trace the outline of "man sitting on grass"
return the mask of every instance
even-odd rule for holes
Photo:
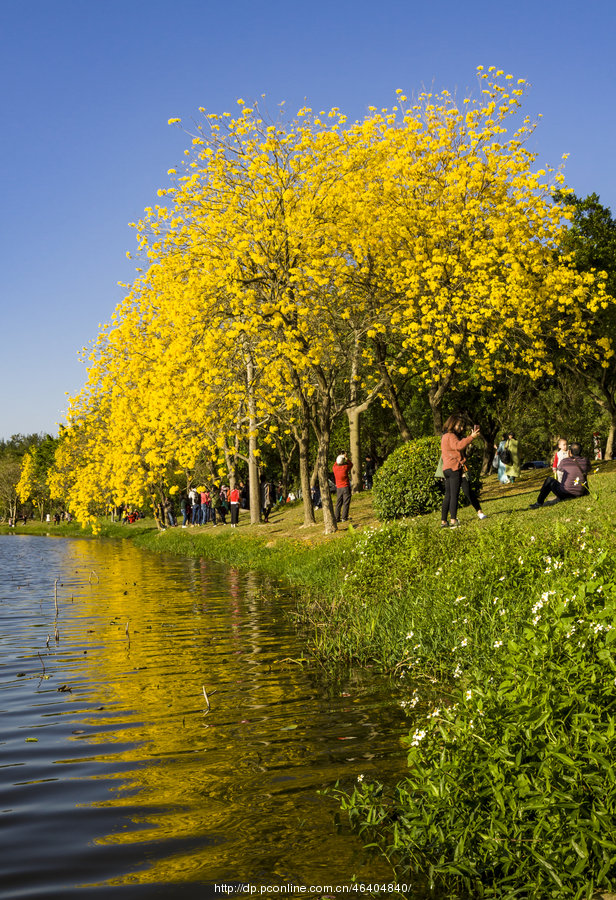
[[[561,482],[550,476],[546,478],[535,503],[531,504],[530,508],[535,509],[541,507],[550,492],[554,493],[557,501],[567,500],[579,497],[588,493],[587,477],[590,470],[590,463],[588,459],[581,456],[581,445],[575,442],[570,445],[568,455],[558,463],[558,471],[561,475]]]

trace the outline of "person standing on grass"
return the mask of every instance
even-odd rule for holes
[[[466,473],[465,450],[480,433],[479,426],[475,425],[471,434],[466,437],[462,437],[465,429],[464,419],[459,415],[451,415],[445,423],[445,431],[441,440],[441,453],[443,461],[443,475],[445,482],[445,492],[442,505],[442,515],[441,528],[458,527],[457,512],[461,487],[467,499],[476,511],[480,520],[485,517],[478,500],[471,491]],[[446,521],[449,512],[450,522]]]
[[[260,494],[261,509],[262,511],[264,524],[268,524],[270,512],[275,502],[275,487],[273,483],[267,480],[265,474],[261,477]]]
[[[201,519],[201,496],[200,491],[194,489],[193,499],[192,514],[191,525],[200,525]]]
[[[338,455],[336,462],[333,466],[333,471],[335,482],[337,497],[335,512],[335,518],[337,522],[343,522],[348,520],[351,497],[351,489],[349,475],[353,468],[353,464],[344,452]]]
[[[536,502],[530,505],[529,509],[536,509],[542,507],[549,493],[553,493],[556,497],[556,502],[580,497],[589,493],[587,478],[590,471],[590,463],[588,459],[581,456],[581,445],[574,441],[569,447],[568,456],[559,462],[557,471],[561,474],[561,481],[548,475],[540,491]]]
[[[240,498],[240,491],[238,487],[233,487],[228,494],[228,499],[230,507],[231,519],[231,527],[236,528],[239,520]]]
[[[222,497],[218,486],[213,486],[211,492],[211,520],[215,528],[217,525],[217,513],[223,525],[225,522]]]
[[[497,462],[497,473],[499,481],[503,484],[507,484],[510,483],[510,479],[507,473],[507,464],[504,459],[507,459],[508,443],[508,433],[504,433],[502,439],[496,448],[495,458]]]
[[[505,464],[505,473],[510,483],[514,483],[516,478],[520,477],[519,451],[518,442],[513,431],[509,431],[507,436],[507,440],[505,446],[510,454],[510,462]]]
[[[180,507],[183,519],[182,528],[186,528],[189,517],[189,512],[190,502],[186,494],[184,492],[181,496]]]

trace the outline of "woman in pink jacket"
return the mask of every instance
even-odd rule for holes
[[[441,452],[443,463],[443,474],[445,481],[445,493],[442,505],[442,516],[441,527],[458,527],[457,513],[459,494],[461,487],[468,500],[477,512],[479,519],[485,518],[478,500],[471,492],[468,478],[464,477],[465,471],[465,450],[479,434],[479,426],[474,426],[472,433],[466,437],[462,437],[465,426],[464,419],[459,415],[451,415],[445,423],[445,431],[441,440]],[[446,519],[449,512],[450,522]]]

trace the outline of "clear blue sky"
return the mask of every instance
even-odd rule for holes
[[[201,105],[214,112],[234,111],[237,97],[250,101],[264,94],[272,111],[282,100],[291,115],[306,101],[315,109],[338,106],[352,118],[362,117],[368,105],[392,106],[397,87],[410,94],[426,87],[462,92],[476,87],[475,67],[494,65],[533,84],[525,107],[531,116],[544,114],[534,140],[542,163],[558,164],[563,153],[571,153],[565,171],[567,182],[580,195],[596,191],[604,203],[616,211],[616,101],[616,0],[519,0],[513,3],[407,0],[274,0],[222,2],[215,0],[0,0],[0,65],[2,89],[0,132],[2,203],[0,246],[0,348],[3,374],[0,395],[0,437],[46,430],[54,434],[66,408],[66,393],[75,393],[86,378],[76,354],[95,336],[124,294],[116,283],[133,281],[135,263],[126,260],[125,251],[134,249],[134,232],[127,227],[156,199],[156,190],[168,184],[167,169],[178,163],[189,139],[166,123],[170,117],[190,118]]]

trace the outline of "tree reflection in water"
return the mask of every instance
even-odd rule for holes
[[[80,883],[129,885],[165,883],[211,884],[225,880],[263,884],[350,884],[354,874],[367,881],[391,881],[389,870],[378,860],[365,860],[358,839],[335,825],[335,801],[318,795],[317,790],[361,775],[393,778],[404,770],[405,757],[398,738],[407,728],[388,685],[352,672],[343,686],[326,681],[314,668],[297,663],[305,647],[284,614],[292,599],[266,579],[205,561],[147,554],[123,542],[60,541],[27,538],[43,556],[54,550],[39,576],[38,595],[45,580],[51,601],[36,600],[37,627],[28,655],[34,660],[40,651],[49,677],[24,699],[41,717],[52,716],[64,734],[38,761],[37,779],[44,780],[49,769],[65,764],[59,780],[75,780],[74,766],[87,769],[76,804],[74,788],[46,814],[45,841],[51,828],[69,829],[75,807],[89,810],[79,836],[92,858]],[[60,643],[45,647],[46,626],[54,620],[53,584],[58,577]],[[79,870],[71,856],[85,853],[72,835],[62,848],[64,871]],[[71,689],[65,694],[57,693],[60,680]],[[204,686],[212,707],[207,714]],[[106,834],[110,816],[115,828]]]

